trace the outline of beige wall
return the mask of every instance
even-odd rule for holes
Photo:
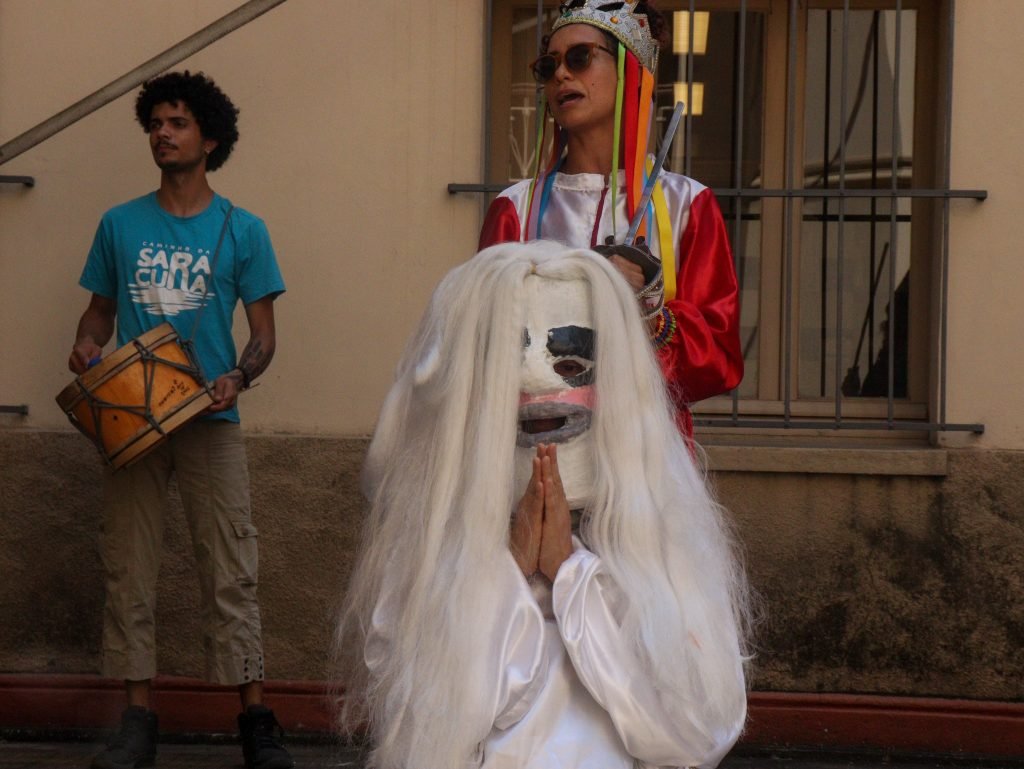
[[[349,2],[291,0],[180,65],[208,71],[240,105],[242,138],[230,163],[211,177],[216,189],[267,220],[290,289],[278,306],[280,342],[277,358],[260,387],[245,397],[242,416],[249,430],[322,434],[369,433],[401,347],[439,275],[472,252],[481,211],[476,195],[448,196],[446,183],[480,179],[483,3],[475,0],[378,2],[373,13],[354,13]],[[1024,356],[1015,355],[1017,329],[1024,327],[1024,304],[1016,299],[1024,274],[1019,248],[1022,159],[1018,138],[1024,114],[1024,79],[1009,76],[1019,62],[1013,30],[1024,24],[1024,6],[1014,0],[976,0],[956,6],[952,187],[989,189],[988,201],[955,200],[951,205],[948,420],[985,423],[985,436],[948,435],[945,443],[978,448],[1024,449]],[[67,429],[67,422],[51,398],[70,381],[64,360],[87,294],[75,284],[98,218],[107,207],[153,188],[158,180],[141,131],[132,122],[130,93],[1,168],[0,173],[36,176],[36,188],[0,187],[0,283],[7,291],[1,310],[0,405],[29,404],[29,418],[0,416],[0,428]],[[0,140],[5,142],[239,5],[238,0],[179,3],[170,14],[160,5],[111,0],[0,0]]]
[[[446,184],[480,180],[483,4],[474,0],[393,0],[363,4],[323,0],[290,0],[178,66],[210,73],[240,107],[241,140],[228,164],[210,177],[216,190],[267,220],[289,291],[278,303],[279,346],[276,358],[260,387],[244,397],[242,418],[249,430],[360,435],[371,430],[400,349],[441,274],[474,252],[481,205],[475,196],[448,196]],[[153,189],[159,181],[144,135],[132,118],[134,91],[7,164],[0,173],[36,176],[36,188],[0,187],[0,283],[8,290],[1,306],[0,404],[29,404],[30,417],[0,417],[0,427],[68,428],[52,397],[72,380],[65,364],[79,316],[89,295],[76,284],[99,217],[107,207]],[[101,0],[0,0],[0,143],[9,140],[242,4],[236,0],[200,0],[172,4]]]
[[[965,200],[951,202],[949,349],[949,421],[983,422],[987,428],[984,437],[969,441],[968,445],[1024,450],[1024,358],[1020,341],[1024,323],[1022,238],[1024,234],[1024,185],[1024,78],[1020,77],[1021,55],[1013,30],[1024,28],[1024,5],[1016,0],[972,0],[957,3],[955,41],[951,187],[988,189],[989,198],[981,203]]]

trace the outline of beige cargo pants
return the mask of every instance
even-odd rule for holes
[[[264,679],[260,618],[257,596],[258,557],[257,530],[251,521],[248,468],[240,426],[226,421],[196,421],[177,432],[153,452],[129,468],[106,472],[104,484],[105,508],[101,555],[106,574],[106,599],[103,628],[103,676],[129,680],[144,680],[154,677],[157,671],[154,615],[169,479],[175,473],[192,541],[200,583],[206,680],[223,685],[236,685]]]

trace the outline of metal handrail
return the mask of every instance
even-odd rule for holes
[[[0,147],[0,166],[140,85],[149,79],[198,52],[214,42],[284,2],[286,0],[249,0],[243,5],[64,110],[21,134]]]

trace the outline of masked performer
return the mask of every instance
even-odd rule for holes
[[[606,2],[602,0],[573,0],[565,3],[531,70],[542,89],[545,112],[553,117],[552,155],[543,167],[539,159],[546,140],[542,131],[537,140],[537,169],[533,178],[513,185],[496,198],[488,212],[480,238],[480,248],[502,242],[545,238],[580,248],[604,245],[609,237],[620,244],[637,209],[651,163],[648,152],[660,39],[666,35],[663,17],[650,2]],[[652,289],[637,266],[617,256],[612,259],[645,305],[649,332],[685,433],[693,433],[689,404],[737,387],[743,374],[737,282],[725,226],[712,191],[691,178],[662,171],[639,232],[663,266],[663,298],[651,308],[646,296]]]
[[[725,520],[670,415],[672,407],[629,286],[608,261],[592,252],[545,242],[493,246],[451,272],[440,285],[398,369],[368,454],[364,482],[371,509],[336,638],[344,690],[343,726],[369,725],[373,748],[368,765],[385,769],[607,769],[641,767],[715,766],[736,740],[745,720],[744,646],[745,586]]]

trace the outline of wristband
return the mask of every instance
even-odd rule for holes
[[[655,333],[652,338],[655,349],[660,350],[672,339],[677,329],[677,322],[675,317],[671,310],[667,307],[663,307],[660,313],[661,317],[657,326]]]

